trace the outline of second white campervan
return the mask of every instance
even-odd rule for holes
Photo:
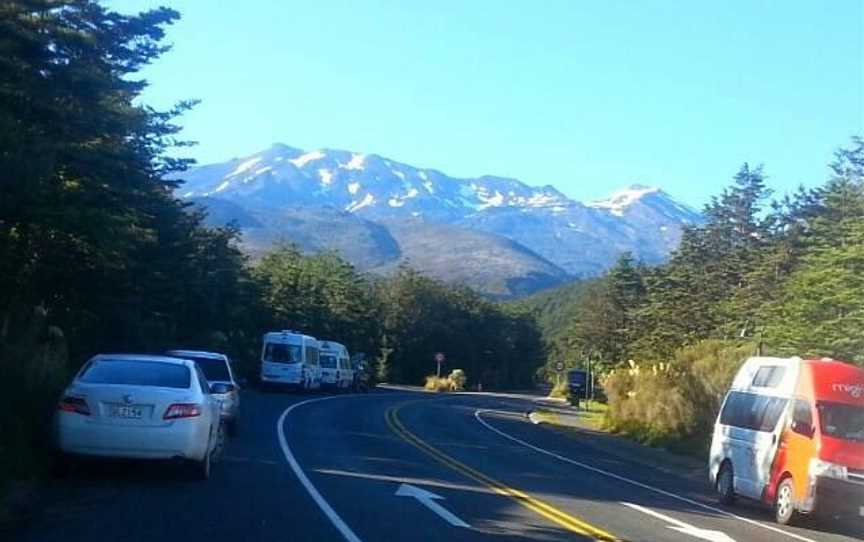
[[[339,391],[350,389],[352,387],[354,380],[353,370],[347,348],[343,345],[339,343],[331,341],[322,341],[320,352],[321,378],[322,386],[329,387]]]
[[[261,383],[266,384],[294,386],[305,390],[320,388],[320,378],[319,355],[320,344],[315,338],[295,331],[285,330],[278,332],[269,332],[264,335],[261,359]]]

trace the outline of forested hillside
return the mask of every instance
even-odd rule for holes
[[[131,17],[111,12],[92,0],[3,2],[0,8],[0,195],[0,378],[9,385],[0,414],[0,489],[12,475],[27,476],[43,464],[48,447],[47,430],[59,390],[90,355],[108,351],[158,352],[177,346],[227,351],[246,375],[254,375],[262,333],[274,329],[296,328],[323,339],[335,339],[377,361],[381,378],[418,384],[434,370],[433,353],[445,351],[449,368],[464,368],[472,385],[482,379],[486,386],[525,385],[542,362],[540,341],[532,317],[494,305],[468,290],[450,288],[402,267],[391,278],[371,280],[332,253],[306,257],[290,244],[278,247],[254,266],[238,248],[238,232],[233,227],[207,228],[203,213],[174,197],[178,176],[191,162],[176,158],[188,144],[181,139],[174,119],[195,104],[183,101],[170,111],[157,111],[137,102],[147,83],[140,78],[140,69],[167,51],[163,29],[179,18],[174,10],[160,8]]]
[[[761,167],[742,166],[730,184],[704,208],[705,225],[685,229],[680,246],[667,264],[655,267],[642,266],[626,253],[603,278],[578,288],[578,297],[567,291],[545,294],[547,309],[569,298],[573,301],[541,317],[550,349],[549,363],[564,359],[571,365],[582,365],[589,357],[605,371],[604,388],[609,397],[612,424],[658,438],[681,438],[706,432],[735,370],[745,357],[758,352],[816,358],[831,357],[864,366],[864,140],[854,136],[850,145],[837,151],[825,184],[773,199]],[[571,319],[561,331],[561,317]]]

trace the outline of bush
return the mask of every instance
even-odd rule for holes
[[[438,377],[434,375],[426,376],[424,387],[427,391],[438,392],[443,392],[450,391],[450,382],[448,378]]]
[[[569,385],[566,381],[554,385],[550,391],[549,396],[551,398],[555,398],[569,400],[570,396],[569,389]]]
[[[435,392],[464,391],[465,385],[467,381],[467,377],[462,369],[455,369],[446,377],[440,377],[433,375],[425,377],[424,390]]]
[[[454,369],[448,377],[451,387],[452,391],[464,391],[466,382],[467,382],[467,377],[462,369]]]
[[[740,364],[753,352],[753,345],[727,341],[707,340],[677,351],[672,362],[642,365],[631,360],[627,366],[612,371],[605,376],[602,383],[608,398],[609,407],[606,422],[611,429],[629,434],[648,444],[666,444],[688,441],[706,444],[724,396]]]

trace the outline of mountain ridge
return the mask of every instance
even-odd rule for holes
[[[301,239],[301,248],[313,252],[333,247],[364,270],[388,269],[421,246],[463,255],[464,272],[454,273],[452,267],[460,262],[422,255],[425,271],[434,276],[471,285],[494,296],[521,295],[575,278],[595,276],[610,266],[621,252],[628,251],[648,263],[659,263],[677,246],[682,226],[701,222],[700,215],[659,188],[636,184],[616,191],[606,199],[585,203],[571,199],[551,185],[535,187],[514,178],[489,175],[467,178],[451,177],[434,168],[418,168],[383,156],[336,149],[305,150],[278,143],[265,150],[227,161],[195,167],[178,177],[186,182],[177,187],[178,196],[212,210],[214,224],[227,223],[236,213],[245,241],[255,252],[265,250],[276,238]],[[484,289],[479,276],[498,284],[528,284],[526,287]],[[456,238],[475,248],[476,257],[456,245]],[[484,259],[495,271],[493,280],[484,268]],[[410,225],[424,234],[405,232]],[[537,280],[520,280],[532,272]],[[484,250],[482,238],[495,250]]]

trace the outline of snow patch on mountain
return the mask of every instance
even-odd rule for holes
[[[310,152],[306,153],[294,159],[288,160],[292,163],[297,167],[301,168],[308,163],[317,160],[327,157],[323,152],[317,150]]]
[[[340,168],[341,167],[348,170],[363,170],[366,158],[366,155],[357,153],[353,153],[349,161],[345,164],[340,164]]]
[[[249,170],[263,159],[260,157],[254,157],[239,164],[237,168],[225,177],[229,177],[236,176]]]
[[[374,195],[367,193],[364,198],[360,201],[354,201],[345,208],[346,211],[354,213],[364,207],[372,205],[375,201]]]
[[[619,217],[624,216],[624,212],[634,203],[638,201],[643,197],[647,195],[660,192],[659,188],[640,185],[633,185],[629,187],[615,192],[609,198],[601,200],[597,200],[588,204],[589,207],[608,210],[612,214]]]
[[[478,191],[478,197],[483,203],[477,207],[479,211],[491,207],[498,207],[504,204],[504,195],[497,191],[490,195],[488,191],[484,190]]]
[[[332,184],[333,178],[333,172],[325,168],[320,168],[322,169],[318,169],[318,173],[321,180],[322,184],[327,185]]]

